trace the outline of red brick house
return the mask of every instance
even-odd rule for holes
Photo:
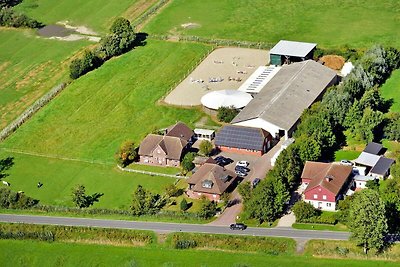
[[[214,163],[205,163],[187,180],[189,187],[187,191],[188,196],[192,198],[199,198],[204,196],[211,200],[219,201],[222,194],[228,190],[230,190],[237,176],[233,171],[228,170],[221,166]]]
[[[307,161],[304,167],[301,178],[303,186],[305,187],[303,194],[303,200],[313,205],[314,207],[322,210],[335,211],[338,200],[342,199],[351,182],[352,166],[348,166],[337,164]]]
[[[161,135],[151,134],[147,135],[145,139],[140,144],[138,153],[140,158],[140,163],[155,165],[168,166],[179,166],[182,158],[186,150],[190,145],[194,133],[191,129],[187,127],[184,123],[178,122],[178,123],[166,129],[165,135]]]
[[[247,127],[243,126],[229,125],[224,125],[216,135],[215,142],[216,147],[220,150],[226,152],[242,154],[251,155],[255,155],[262,156],[271,146],[272,136],[266,131],[260,128]]]

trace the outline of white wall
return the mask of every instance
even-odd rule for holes
[[[261,128],[267,131],[274,137],[275,137],[279,134],[279,130],[281,130],[281,128],[260,118],[250,119],[252,120],[243,121],[238,123],[234,123],[234,125],[246,126],[248,127]]]
[[[304,200],[304,201],[309,203],[313,205],[317,210],[318,208],[318,203],[320,202],[321,204],[321,210],[330,211],[335,211],[336,209],[336,202],[318,201],[314,200]],[[328,208],[327,203],[330,203],[331,205],[331,207],[329,207]]]

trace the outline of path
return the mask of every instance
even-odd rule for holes
[[[237,231],[231,230],[227,227],[206,225],[185,224],[173,223],[151,222],[125,221],[121,220],[99,219],[76,218],[66,217],[38,216],[28,215],[22,215],[0,214],[0,222],[54,225],[77,226],[81,226],[107,228],[126,229],[151,230],[159,233],[174,232],[187,232],[202,233],[219,234],[242,235],[261,236],[280,237],[284,237],[304,240],[315,239],[344,240],[348,240],[350,233],[346,232],[323,231],[305,230],[299,230],[288,228],[256,228],[250,227],[243,231]]]
[[[280,149],[281,145],[284,141],[282,138],[274,147],[256,161],[253,168],[254,170],[252,174],[247,177],[245,177],[244,181],[251,181],[255,179],[255,178],[259,178],[264,179],[268,171],[272,168],[271,163],[271,159],[276,152]],[[242,210],[242,202],[225,209],[223,213],[215,220],[208,224],[214,226],[226,226],[236,222],[236,219]],[[242,199],[236,188],[231,195],[231,199]]]

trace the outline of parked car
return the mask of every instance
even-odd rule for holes
[[[235,224],[231,224],[230,227],[231,230],[244,230],[248,227],[244,224],[242,223],[233,223]]]
[[[252,182],[252,187],[255,188],[259,183],[261,181],[260,178],[255,178]]]
[[[251,170],[249,168],[240,166],[235,166],[235,171],[239,171],[248,172]]]
[[[229,164],[234,161],[232,159],[221,156],[219,156],[214,159],[217,163],[219,165],[224,166]]]
[[[237,170],[235,172],[238,176],[243,177],[247,175],[247,173],[243,171]]]
[[[348,160],[343,159],[343,160],[340,161],[340,164],[348,166],[353,166],[353,162],[352,162]]]
[[[239,166],[246,167],[250,164],[246,161],[243,160],[239,161],[236,163],[236,166]]]

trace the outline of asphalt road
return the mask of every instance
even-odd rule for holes
[[[106,228],[132,229],[145,230],[149,230],[157,232],[189,232],[200,233],[223,234],[245,235],[260,236],[285,237],[299,239],[319,239],[342,240],[348,240],[350,233],[346,232],[323,231],[307,230],[298,230],[290,228],[258,228],[250,227],[243,231],[239,230],[230,230],[228,226],[216,226],[206,225],[186,224],[172,223],[150,222],[127,221],[121,220],[92,219],[80,218],[44,216],[22,215],[0,214],[0,222],[38,224],[54,225],[77,226],[86,226]]]

